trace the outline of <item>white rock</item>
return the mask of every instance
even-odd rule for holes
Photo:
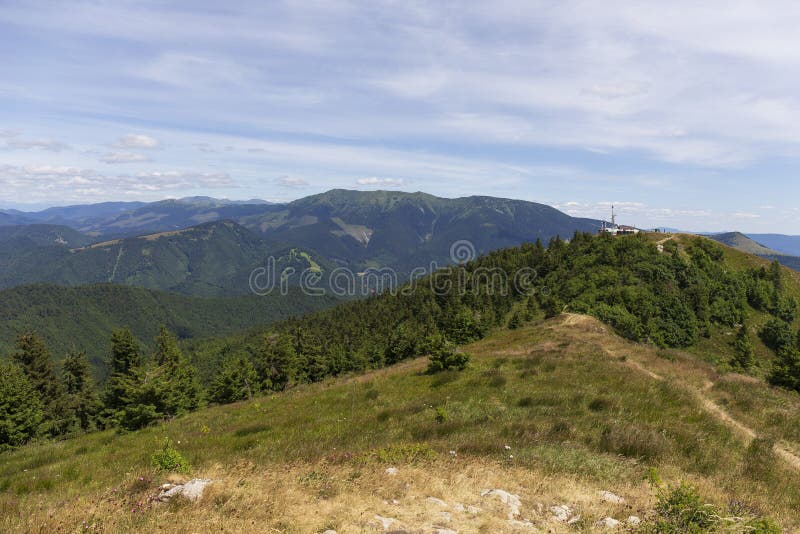
[[[337,531],[329,529],[329,530],[324,531],[322,534],[337,534]]]
[[[600,491],[599,494],[602,500],[609,503],[618,504],[625,504],[625,499],[611,492],[607,491]]]
[[[438,506],[446,508],[450,508],[449,507],[448,503],[440,499],[433,497],[429,497],[425,500],[429,503]]]
[[[452,515],[448,512],[440,512],[437,517],[437,520],[443,523],[450,523],[452,520]]]
[[[457,534],[459,533],[455,530],[447,529],[438,529],[434,532],[436,532],[436,534]]]
[[[395,476],[397,475],[399,471],[397,468],[393,467],[390,467],[385,470],[385,474],[391,476]]]
[[[580,515],[576,515],[567,521],[568,526],[569,525],[572,525],[577,523],[582,520]]]
[[[641,519],[639,517],[631,515],[626,520],[627,525],[636,526],[640,524],[641,523]]]
[[[465,505],[461,503],[455,503],[452,507],[454,511],[462,513],[467,513],[475,515],[479,514],[482,511],[478,507],[470,505]]]
[[[207,479],[194,479],[182,485],[177,485],[165,490],[158,496],[158,500],[165,501],[177,496],[181,496],[191,501],[198,501],[202,496],[207,485],[211,483],[211,480]]]
[[[552,506],[549,511],[553,514],[553,518],[561,522],[568,522],[573,516],[573,510],[567,505],[560,505],[556,506]]]
[[[384,530],[388,530],[390,528],[395,524],[399,522],[396,519],[392,518],[385,517],[375,514],[374,518],[379,522]]]
[[[500,499],[502,503],[507,505],[509,509],[508,519],[515,519],[520,513],[521,501],[519,496],[500,489],[494,489],[492,490],[485,490],[481,492],[481,496],[496,496]]]
[[[533,529],[534,527],[533,523],[527,520],[523,520],[509,519],[508,524],[512,527],[518,529],[522,528],[523,529]]]
[[[597,526],[604,528],[616,528],[620,525],[620,521],[610,517],[607,517],[597,522]]]

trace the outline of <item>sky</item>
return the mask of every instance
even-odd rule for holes
[[[547,203],[576,216],[607,218],[614,203],[621,222],[642,227],[664,226],[689,230],[800,233],[800,3],[782,0],[645,2],[616,0],[368,1],[81,1],[0,0],[0,208],[32,209],[47,206],[115,200],[147,200],[202,195],[224,198],[286,201],[335,188],[422,191],[441,196],[491,195]]]

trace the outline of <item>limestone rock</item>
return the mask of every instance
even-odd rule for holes
[[[159,501],[166,501],[178,496],[185,498],[191,501],[197,501],[202,498],[206,486],[212,482],[208,479],[193,479],[186,483],[177,485],[166,484],[162,486],[162,490],[158,497]]]

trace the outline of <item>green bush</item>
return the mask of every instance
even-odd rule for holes
[[[190,464],[174,446],[172,440],[165,438],[160,449],[153,453],[151,460],[153,467],[160,471],[183,473],[190,473]]]
[[[470,356],[457,350],[440,336],[431,336],[426,342],[430,360],[427,370],[428,374],[433,374],[453,369],[462,370],[466,368],[469,362]]]
[[[673,533],[694,533],[709,532],[716,526],[720,519],[717,509],[713,505],[703,503],[694,487],[682,483],[678,486],[660,490],[657,497],[656,512],[658,516],[654,532]]]

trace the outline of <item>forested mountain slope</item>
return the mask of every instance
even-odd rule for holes
[[[165,325],[183,340],[200,337],[228,335],[255,326],[264,326],[276,321],[305,314],[332,305],[332,298],[306,296],[296,289],[288,295],[226,297],[222,298],[200,298],[136,288],[105,284],[69,288],[53,285],[39,284],[0,291],[0,359],[12,352],[18,335],[26,331],[34,331],[45,341],[59,362],[68,351],[85,351],[97,377],[107,374],[106,363],[110,348],[110,337],[114,329],[126,327],[149,349],[161,325]]]

